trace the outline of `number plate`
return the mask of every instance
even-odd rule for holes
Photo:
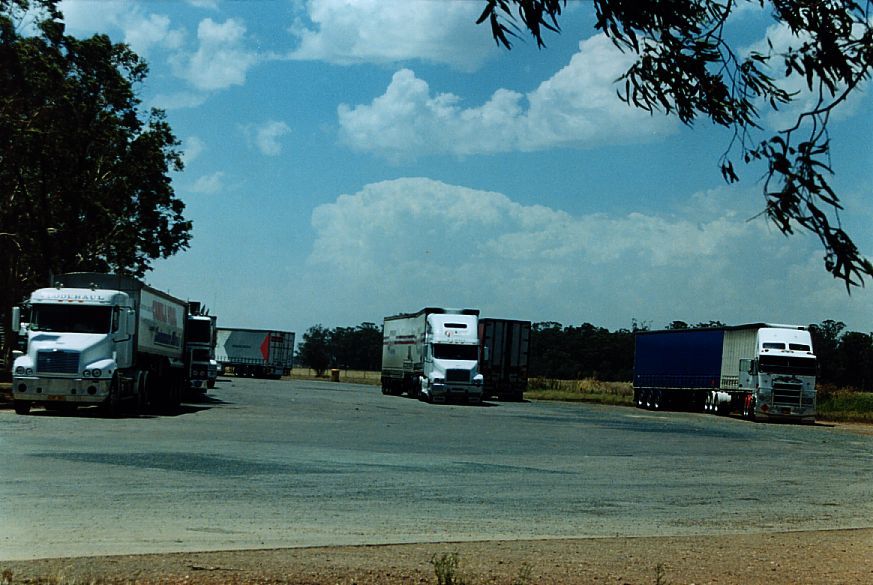
[[[65,400],[66,397],[62,395],[49,395],[45,398],[49,401],[61,401]]]

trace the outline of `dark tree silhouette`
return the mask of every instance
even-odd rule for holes
[[[168,173],[183,168],[176,139],[161,110],[141,111],[135,87],[144,81],[148,71],[144,62],[124,44],[113,44],[104,34],[81,40],[65,34],[63,20],[55,0],[0,0],[0,227],[0,317],[7,342],[2,357],[7,357],[11,344],[9,310],[30,289],[47,284],[51,273],[71,271],[114,271],[141,277],[154,259],[169,256],[189,245],[191,223],[183,218],[184,203],[175,196]]]

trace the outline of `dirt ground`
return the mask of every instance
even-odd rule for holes
[[[421,544],[140,555],[0,562],[1,583],[104,584],[115,583],[162,584],[269,584],[344,585],[438,583],[435,567],[450,568],[452,580],[441,583],[528,585],[541,584],[719,584],[767,585],[796,584],[873,584],[873,529],[828,531],[693,537],[625,538]],[[447,555],[455,555],[459,565],[452,572]]]

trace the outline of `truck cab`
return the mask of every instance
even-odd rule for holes
[[[749,404],[745,406],[747,413],[766,418],[790,417],[813,421],[816,410],[816,397],[815,380],[817,372],[817,363],[812,346],[811,336],[808,330],[797,328],[771,328],[759,329],[756,342],[756,358],[741,360],[739,385],[750,392]]]
[[[16,358],[13,364],[13,396],[16,413],[27,413],[33,404],[40,403],[49,406],[66,404],[71,406],[103,403],[109,398],[111,385],[116,378],[119,369],[130,367],[134,358],[134,313],[131,300],[126,293],[113,290],[70,288],[43,288],[34,291],[25,307],[26,324],[22,333],[26,336],[26,352]]]
[[[210,316],[194,314],[188,314],[186,325],[186,356],[189,372],[189,384],[191,389],[197,392],[205,393],[209,386],[211,362],[214,355],[214,319]]]
[[[433,313],[426,316],[425,349],[423,371],[420,380],[420,394],[426,401],[443,402],[453,399],[465,399],[469,402],[481,402],[482,396],[483,375],[478,372],[479,341],[478,336],[478,319],[477,315],[461,314]]]

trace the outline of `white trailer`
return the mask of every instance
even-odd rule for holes
[[[126,276],[98,273],[71,273],[55,276],[54,287],[35,290],[26,303],[26,352],[13,363],[13,396],[16,413],[27,414],[33,405],[40,404],[50,408],[73,408],[86,405],[103,405],[113,414],[117,413],[123,401],[132,401],[140,409],[150,404],[168,407],[178,407],[187,377],[184,350],[187,303]]]
[[[399,395],[403,393],[431,402],[443,402],[453,399],[463,399],[469,402],[482,402],[483,377],[478,370],[478,319],[479,311],[474,309],[447,309],[430,307],[414,313],[396,315],[384,318],[383,331],[383,347],[381,381],[383,394]]]
[[[290,373],[293,365],[293,355],[295,339],[295,332],[257,329],[227,328],[218,327],[216,331],[216,343],[215,358],[219,365],[219,369],[224,373],[233,373],[238,376],[246,376],[277,379]]]

